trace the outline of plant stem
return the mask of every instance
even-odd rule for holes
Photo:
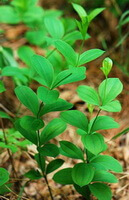
[[[54,200],[52,193],[51,187],[49,185],[48,181],[47,176],[44,172],[42,165],[41,157],[41,153],[39,151],[39,160],[42,173],[45,180],[46,184],[48,188],[48,190],[50,194],[51,200]],[[40,147],[40,134],[38,129],[38,135],[37,133],[38,139],[38,147]]]
[[[15,116],[12,112],[8,110],[5,106],[0,103],[0,108],[1,108],[9,115],[14,118]]]
[[[90,129],[90,133],[92,129],[99,115],[101,111],[101,109],[99,109],[95,118]]]
[[[8,155],[11,163],[14,175],[16,178],[18,177],[17,174],[16,170],[15,170],[13,157],[11,153],[9,148],[7,148]],[[8,143],[5,131],[4,124],[2,118],[0,118],[1,125],[3,133],[4,141],[7,146],[8,144]]]
[[[42,173],[43,176],[45,180],[46,184],[48,188],[49,193],[51,198],[51,200],[55,200],[54,199],[51,188],[49,185],[48,181],[47,176],[44,172],[44,170],[42,166],[42,159],[40,151],[39,153],[39,160],[40,166]],[[37,147],[40,148],[41,147],[40,142],[40,133],[38,129],[37,134],[38,143]],[[37,115],[37,119],[39,116],[39,114],[41,109],[43,105],[43,101],[40,105],[39,111]]]
[[[56,48],[55,48],[45,57],[48,58],[55,52]]]
[[[80,57],[84,44],[85,40],[83,38],[79,51],[78,58],[76,68],[78,65]]]

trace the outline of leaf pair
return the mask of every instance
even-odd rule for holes
[[[61,85],[74,82],[81,80],[83,80],[85,77],[85,68],[83,67],[76,69],[70,68],[69,70],[65,70],[61,72],[56,76],[55,77],[54,72],[52,64],[45,58],[41,56],[35,55],[32,58],[32,66],[42,79],[43,86],[44,85],[48,87],[48,88],[52,89]]]
[[[78,55],[70,45],[65,42],[61,40],[56,40],[58,41],[54,41],[56,42],[54,43],[59,52],[61,52],[61,53],[65,58],[69,65],[71,65],[75,67],[80,66],[89,62],[96,59],[97,58],[101,56],[101,55],[105,52],[99,49],[92,49],[87,51],[83,53],[79,56],[78,57]],[[79,60],[78,58],[79,57]]]
[[[107,79],[103,81],[100,85],[98,89],[98,93],[97,94],[96,90],[88,86],[83,86],[85,85],[80,86],[77,88],[77,92],[80,98],[87,103],[90,104],[96,105],[100,107],[100,109],[105,110],[111,112],[119,112],[121,110],[121,106],[119,102],[120,101],[114,100],[121,92],[123,88],[123,86],[119,79],[117,78],[107,78]]]

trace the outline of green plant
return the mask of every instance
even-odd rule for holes
[[[98,106],[99,109],[96,117],[89,120],[84,114],[76,110],[65,110],[71,109],[73,105],[59,97],[60,94],[58,88],[59,86],[83,80],[86,78],[86,69],[83,65],[103,55],[104,51],[99,49],[91,49],[82,53],[84,43],[87,38],[87,32],[89,25],[93,18],[103,11],[104,8],[96,9],[88,15],[84,9],[79,5],[73,4],[74,8],[80,17],[80,21],[76,21],[79,31],[76,32],[77,34],[68,35],[64,38],[64,29],[62,24],[59,19],[45,18],[45,25],[50,37],[48,40],[50,45],[54,46],[51,52],[44,57],[35,54],[32,49],[26,46],[21,47],[18,51],[18,54],[21,59],[29,68],[23,70],[15,67],[10,69],[7,65],[3,68],[1,73],[2,77],[7,76],[17,77],[21,80],[21,84],[16,84],[18,85],[14,90],[16,95],[19,100],[21,105],[23,105],[29,110],[27,115],[20,114],[18,108],[15,114],[13,114],[4,107],[2,107],[5,112],[0,112],[2,131],[0,135],[1,142],[1,146],[7,148],[14,174],[17,176],[11,151],[16,153],[17,149],[15,146],[23,146],[21,141],[17,142],[19,139],[19,133],[26,139],[24,144],[34,144],[37,148],[37,152],[34,157],[38,165],[38,169],[31,169],[24,175],[31,180],[34,180],[44,178],[46,182],[52,200],[54,199],[48,180],[47,176],[63,165],[64,160],[56,157],[61,154],[74,159],[79,159],[83,162],[77,164],[72,168],[66,168],[56,173],[53,178],[57,182],[64,184],[74,184],[75,189],[86,198],[90,198],[91,193],[99,199],[104,200],[100,196],[105,189],[107,200],[111,199],[111,192],[107,185],[100,182],[109,182],[113,183],[117,181],[116,177],[107,170],[118,172],[122,171],[122,168],[118,161],[111,157],[106,155],[98,155],[107,148],[106,144],[104,142],[104,137],[96,131],[116,128],[120,125],[108,116],[99,116],[100,111],[103,110],[111,112],[119,112],[121,109],[120,101],[114,100],[122,90],[122,85],[118,78],[108,78],[108,75],[112,67],[112,62],[108,57],[104,60],[101,68],[106,78],[100,85],[98,92],[88,86],[79,86],[77,90],[78,94],[82,100],[88,103],[89,112],[93,114],[94,106]],[[66,122],[78,128],[77,132],[81,137],[84,151],[69,141],[61,141],[59,146],[50,141],[65,131],[66,127]],[[54,67],[57,62],[55,52],[60,55],[62,60],[66,60],[66,68],[58,71]],[[47,123],[45,121],[45,114],[56,111],[64,111],[61,113],[59,118],[56,118]],[[8,139],[3,123],[4,118],[10,120],[14,126],[9,132]],[[28,85],[33,79],[43,86],[38,87],[35,93]],[[78,40],[79,38],[82,43],[78,52],[76,52],[72,46],[74,41]],[[5,89],[1,81],[2,93]],[[23,83],[23,76],[27,81]],[[51,158],[49,162],[47,162],[47,157]],[[14,133],[16,137],[12,137]]]
[[[91,194],[95,196],[100,200],[110,200],[112,195],[110,189],[105,183],[114,183],[118,182],[117,178],[112,174],[111,175],[110,171],[118,172],[122,172],[122,168],[118,161],[112,157],[107,155],[100,154],[107,149],[107,145],[104,141],[104,136],[98,132],[101,130],[111,129],[114,128],[118,128],[119,124],[112,118],[108,116],[99,116],[102,109],[108,112],[118,112],[121,110],[121,106],[118,100],[114,100],[121,92],[123,87],[122,84],[118,78],[108,78],[108,75],[112,67],[112,61],[107,57],[103,62],[102,70],[106,78],[103,82],[99,85],[98,92],[94,89],[88,86],[82,85],[77,88],[77,92],[80,98],[89,105],[96,106],[98,107],[98,111],[95,117],[89,120],[85,115],[85,114],[77,110],[73,110],[67,111],[61,113],[61,119],[67,123],[78,128],[77,133],[81,138],[83,150],[74,144],[68,141],[61,141],[60,144],[61,154],[67,157],[80,160],[82,161],[76,164],[75,164],[73,168],[66,168],[59,171],[54,175],[53,180],[61,184],[73,184],[76,190],[81,194],[87,199],[90,199]]]

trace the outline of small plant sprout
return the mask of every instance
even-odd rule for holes
[[[103,72],[106,78],[107,78],[112,68],[113,64],[112,60],[108,57],[104,59],[102,63],[102,67],[100,68]]]

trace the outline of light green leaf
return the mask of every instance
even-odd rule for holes
[[[0,186],[4,185],[7,181],[8,183],[9,178],[9,174],[7,170],[3,168],[0,168]]]
[[[74,65],[72,66],[76,66],[77,61],[78,57],[76,53],[72,47],[68,44],[65,42],[61,40],[57,40],[56,42],[55,40],[55,45],[59,52],[62,53],[65,58],[69,64]]]
[[[72,3],[74,10],[78,13],[79,17],[83,20],[87,15],[87,14],[83,7],[78,4]]]
[[[119,126],[119,124],[118,123],[114,121],[114,119],[108,116],[98,116],[96,120],[95,119],[94,117],[90,122],[89,127],[89,131],[92,132],[100,130],[105,130],[114,128],[118,128]]]
[[[18,14],[15,9],[10,6],[0,6],[0,21],[1,23],[14,24],[18,24],[20,21],[20,16],[19,18]]]
[[[115,99],[121,92],[123,88],[123,86],[121,82],[118,78],[109,78],[105,80],[100,84],[99,89],[99,94],[102,101],[102,106],[103,106]]]
[[[86,68],[84,67],[74,68],[76,67],[71,67],[70,69],[66,70],[63,71],[58,74],[53,84],[52,88],[58,87],[58,86],[70,83],[75,82],[82,80],[84,80],[86,77]]]
[[[102,170],[96,170],[94,176],[93,180],[91,181],[96,182],[97,181],[102,182],[115,183],[119,182],[118,181],[115,175],[112,174],[106,171]]]
[[[121,105],[119,101],[117,100],[113,101],[112,101],[103,106],[100,106],[100,109],[110,112],[120,112],[121,110]]]
[[[10,66],[7,66],[3,68],[2,71],[2,76],[12,76],[13,78],[17,78],[16,77],[20,80],[25,84],[26,84],[28,80],[27,79],[23,74],[21,68],[14,67]]]
[[[61,113],[61,118],[66,122],[69,124],[71,124],[71,125],[79,128],[85,131],[87,131],[88,127],[88,120],[85,115],[81,112],[77,110],[69,110],[71,111],[66,111]]]
[[[90,23],[98,14],[99,14],[104,10],[106,9],[104,8],[97,8],[92,11],[91,12],[88,16],[88,19]]]
[[[66,123],[62,120],[59,118],[55,118],[57,119],[54,119],[48,123],[46,127],[45,127],[41,133],[40,137],[40,141],[41,145],[45,143],[54,138],[63,132],[66,128]]]
[[[66,185],[73,184],[72,175],[72,168],[67,168],[63,169],[59,171],[53,176],[53,180],[58,183]]]
[[[42,103],[51,104],[57,101],[57,100],[59,96],[59,92],[56,90],[51,90],[47,88],[41,86],[40,88],[39,86],[37,92],[38,98],[42,101],[44,102]]]
[[[98,166],[99,166],[99,169],[110,170],[116,172],[122,172],[122,167],[118,161],[114,158],[110,156],[106,155],[98,155],[98,156],[94,158],[89,162],[92,163],[95,168]]]
[[[37,115],[37,114],[39,110],[39,103],[38,99],[36,95],[31,88],[30,88],[26,86],[18,86],[17,88],[16,86],[15,93],[17,97],[20,101],[22,104],[23,104],[36,115]]]
[[[18,55],[21,60],[26,64],[29,66],[31,66],[31,57],[36,53],[32,50],[33,49],[28,46],[21,46],[18,50]]]
[[[96,90],[88,86],[82,85],[77,88],[77,92],[80,98],[87,103],[95,105],[98,105],[98,107],[100,103],[98,94],[97,94]]]
[[[112,194],[110,188],[106,185],[102,183],[92,183],[94,184],[90,184],[89,187],[90,190],[92,194],[96,197],[97,197],[98,200],[111,200],[112,196]]]
[[[53,38],[57,39],[61,39],[63,37],[64,33],[64,27],[61,21],[61,20],[58,19],[53,17],[45,17],[44,21],[45,25],[46,28],[48,32]]]
[[[59,98],[55,103],[49,104],[44,105],[39,114],[39,116],[41,116],[47,113],[56,111],[60,111],[67,110],[73,107],[73,104],[70,103],[64,100]]]
[[[103,136],[97,133],[94,133],[96,134],[82,136],[82,141],[86,149],[95,155],[96,155],[103,151],[104,147],[104,140]]]
[[[63,152],[68,155],[66,156],[71,158],[84,160],[83,151],[82,153],[81,149],[76,146],[72,143],[67,141],[62,141],[60,142],[61,150],[64,150],[61,152]],[[63,156],[63,153],[62,154]]]
[[[79,65],[78,63],[79,66],[92,61],[96,59],[105,53],[105,51],[98,49],[90,49],[92,50],[88,50],[80,55],[79,60]]]
[[[54,171],[63,165],[64,161],[65,160],[60,159],[56,159],[52,161],[47,165],[46,174],[48,174]]]
[[[52,64],[47,59],[43,57],[38,55],[34,55],[31,59],[32,63],[32,66],[41,77],[42,77],[46,84],[44,84],[50,88],[52,84],[54,76],[54,72]]]
[[[84,163],[79,163],[77,164],[76,164],[72,170],[72,176],[74,183],[75,183],[81,187],[87,185],[92,181],[94,174],[94,169],[90,164]]]

